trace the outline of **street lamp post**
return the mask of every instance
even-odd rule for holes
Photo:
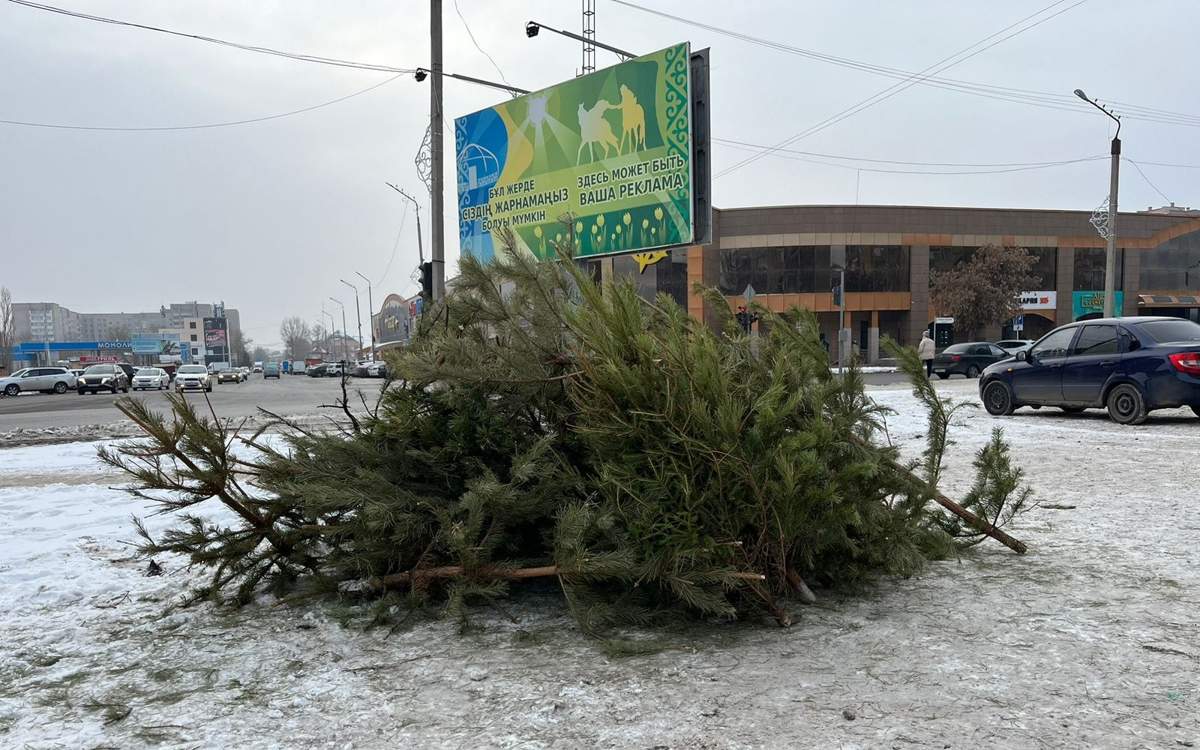
[[[370,280],[359,272],[354,272],[366,282],[368,287],[369,325],[371,336],[371,348],[370,359],[373,363],[375,360],[376,338],[374,324],[374,313],[372,287]]]
[[[1104,307],[1104,318],[1114,318],[1115,296],[1118,190],[1121,143],[1119,136],[1121,124],[1120,118],[1107,109],[1091,99],[1080,89],[1075,89],[1074,94],[1082,100],[1091,104],[1117,123],[1117,129],[1111,142],[1110,190],[1109,192],[1105,282]]]
[[[325,310],[323,302],[322,304],[322,325],[325,317],[328,317],[330,321],[328,332],[323,343],[327,344],[329,342],[329,338],[336,327],[334,316]]]
[[[358,352],[360,356],[363,346],[363,341],[361,331],[361,316],[358,291],[356,286],[342,279],[338,279],[344,284],[348,286],[354,290],[356,309],[357,335],[358,347]],[[356,362],[358,361],[356,355]]]
[[[543,29],[583,43],[592,45],[611,52],[625,59],[631,59],[637,56],[632,53],[597,41],[593,38],[586,38],[568,31],[557,29],[535,21],[528,21],[525,27],[527,37],[534,38]]]
[[[343,362],[343,369],[348,358],[348,354],[346,342],[346,328],[345,307],[338,299],[331,297],[329,299],[335,303],[338,304],[341,309],[343,322],[342,334]]]

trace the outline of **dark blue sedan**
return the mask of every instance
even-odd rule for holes
[[[1016,357],[989,366],[980,377],[980,396],[989,414],[1007,415],[1020,406],[1054,406],[1072,414],[1088,408],[1106,408],[1112,420],[1122,424],[1141,424],[1150,411],[1188,406],[1200,417],[1200,325],[1185,319],[1162,317],[1133,317],[1082,321],[1055,329]]]

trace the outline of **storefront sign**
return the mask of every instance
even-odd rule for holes
[[[1090,315],[1103,315],[1105,293],[1101,291],[1075,291],[1073,295],[1073,319],[1077,320]],[[1122,313],[1124,297],[1123,291],[1116,291],[1114,297],[1114,316],[1120,317]]]
[[[1021,310],[1055,310],[1057,307],[1057,295],[1056,291],[1030,291],[1028,292],[1021,292],[1019,298]]]

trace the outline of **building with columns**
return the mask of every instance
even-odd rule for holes
[[[705,302],[691,287],[697,282],[721,290],[731,308],[744,302],[743,293],[748,284],[755,290],[755,302],[777,312],[797,306],[816,312],[822,330],[836,353],[837,309],[833,304],[830,252],[845,249],[847,326],[857,349],[867,363],[877,359],[881,334],[912,345],[938,316],[929,299],[930,275],[968,258],[975,248],[989,244],[1026,248],[1038,258],[1034,272],[1042,281],[1025,295],[1022,338],[1036,338],[1055,327],[1084,317],[1097,317],[1103,306],[1105,243],[1090,223],[1091,211],[934,207],[817,205],[714,209],[712,243],[662,252],[608,257],[590,261],[601,280],[631,278],[645,296],[666,292],[698,318],[706,317]],[[1200,211],[1170,207],[1118,215],[1118,304],[1122,315],[1165,314],[1200,320]],[[1014,334],[1010,326],[982,332],[993,340]]]

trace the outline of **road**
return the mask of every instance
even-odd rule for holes
[[[209,398],[220,417],[239,417],[255,415],[260,407],[285,416],[292,416],[316,413],[321,404],[331,404],[340,394],[338,379],[300,376],[284,376],[279,379],[264,380],[261,375],[252,375],[250,380],[237,384],[216,384]],[[52,428],[109,424],[125,419],[113,405],[116,396],[104,392],[83,396],[69,392],[63,395],[43,394],[27,394],[16,397],[0,398],[0,433],[19,429]],[[870,373],[863,376],[868,385],[892,385],[906,382],[906,377],[899,373]],[[369,402],[383,380],[351,379],[351,388],[367,394]],[[131,392],[166,410],[165,392]],[[201,399],[201,393],[191,392],[188,398]]]
[[[217,384],[209,396],[218,415],[222,417],[240,417],[254,415],[260,406],[281,415],[290,416],[316,413],[320,405],[333,403],[340,395],[339,381],[334,378],[315,378],[285,375],[279,379],[264,380],[261,375],[255,374],[247,382]],[[62,395],[34,394],[0,398],[0,433],[17,429],[70,427],[78,425],[105,424],[121,421],[125,417],[112,405],[117,397],[106,392],[81,396],[72,391]],[[383,381],[372,379],[351,379],[351,390],[360,390],[367,394],[369,403]],[[164,391],[146,391],[129,394],[148,400],[165,411],[168,407]],[[203,393],[191,392],[187,397],[203,402]]]

